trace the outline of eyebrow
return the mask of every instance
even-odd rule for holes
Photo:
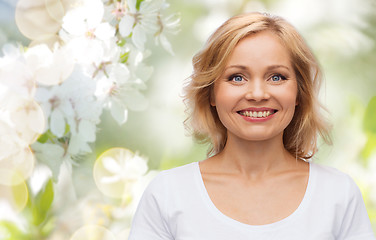
[[[284,65],[270,65],[272,66],[268,66],[267,69],[268,70],[272,70],[278,68],[284,68],[288,70],[290,70],[290,68]],[[225,68],[225,70],[226,70],[230,68],[238,68],[243,70],[247,70],[248,68],[246,66],[242,65],[231,65]]]
[[[290,70],[290,68],[284,65],[272,65],[270,66],[266,69],[270,70],[278,68],[284,68],[288,70]]]
[[[230,68],[239,68],[243,70],[247,70],[247,67],[242,65],[231,65],[225,68],[225,70],[226,70]]]

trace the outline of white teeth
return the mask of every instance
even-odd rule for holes
[[[260,112],[254,111],[240,111],[242,112],[238,112],[242,115],[247,117],[260,118],[264,118],[270,116],[272,114],[271,111],[258,111]]]

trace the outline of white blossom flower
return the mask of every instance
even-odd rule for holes
[[[136,86],[137,84],[130,79],[130,74],[128,68],[123,64],[114,64],[112,67],[108,78],[104,76],[97,81],[97,87],[96,94],[98,98],[102,100],[103,104],[110,109],[111,113],[114,118],[119,124],[123,124],[127,119],[128,109],[137,111],[145,109],[148,103],[146,99],[139,91]]]
[[[15,154],[18,150],[18,146],[27,146],[27,143],[20,138],[19,137],[10,120],[9,114],[2,109],[0,109],[0,158],[0,162],[4,159],[8,158],[13,154]]]
[[[146,87],[145,83],[148,81],[152,74],[154,70],[152,66],[147,66],[144,62],[151,54],[150,50],[141,51],[131,44],[125,44],[124,49],[124,51],[128,53],[128,60],[126,64],[131,73],[132,85],[134,88],[142,90],[146,89]]]
[[[154,33],[156,43],[157,45],[160,43],[164,49],[172,55],[174,55],[174,53],[171,44],[165,35],[166,33],[173,34],[177,34],[179,30],[180,22],[180,18],[175,14],[167,17],[159,16],[158,19],[159,26],[159,30],[155,35]]]
[[[104,57],[97,65],[93,64],[91,68],[88,69],[88,74],[93,76],[96,81],[96,89],[95,94],[98,99],[105,107],[109,108],[112,115],[119,124],[122,124],[126,122],[128,114],[128,109],[133,110],[142,110],[146,108],[147,102],[144,96],[138,91],[141,89],[145,89],[146,87],[143,81],[135,76],[136,68],[142,65],[142,53],[135,48],[131,49],[127,47],[123,47],[123,51],[128,55],[128,59],[127,64],[119,62],[121,49],[115,44],[112,48],[108,48]],[[151,75],[149,68],[145,67],[139,72],[145,79]],[[140,53],[138,58],[133,56],[138,53]],[[129,70],[128,66],[132,68],[132,71]]]
[[[94,142],[95,140],[96,125],[100,121],[99,117],[102,111],[102,106],[96,100],[94,96],[95,84],[88,76],[84,75],[80,68],[77,68],[68,79],[60,85],[49,88],[38,88],[37,97],[41,103],[47,116],[49,116],[49,128],[53,134],[60,138],[69,133],[71,138],[69,142],[68,153],[74,155],[82,153],[91,152],[88,142]],[[67,132],[67,126],[69,126],[69,132]]]
[[[154,33],[158,28],[158,15],[160,10],[165,2],[164,0],[145,0],[141,2],[139,9],[136,8],[137,0],[128,0],[128,10],[125,15],[120,21],[119,26],[119,31],[122,37],[128,37],[132,32],[132,41],[135,46],[141,50],[143,50],[147,39],[147,33]]]
[[[43,113],[42,109],[38,103],[33,99],[27,99],[23,98],[18,95],[14,94],[8,94],[5,107],[9,113],[9,118],[11,122],[13,128],[19,137],[23,141],[28,144],[33,143],[37,139],[39,135],[43,133],[45,129],[45,117]]]
[[[103,57],[103,46],[108,41],[114,40],[115,32],[115,28],[107,22],[102,22],[103,18],[104,10],[103,4],[101,0],[83,0],[81,6],[68,11],[63,20],[62,29],[59,33],[61,38],[67,43],[75,59],[79,62],[91,64],[92,60]]]
[[[36,142],[31,146],[35,154],[35,155],[39,162],[43,163],[47,166],[48,166],[52,173],[53,179],[57,180],[60,172],[60,168],[62,164],[64,161],[71,162],[70,157],[66,152],[64,148],[64,147],[57,143],[56,144],[52,143],[44,143]]]
[[[112,67],[115,65],[113,64],[119,64],[120,59],[121,51],[120,47],[117,45],[115,41],[109,41],[104,45],[103,46],[103,53],[101,57],[99,58],[93,58],[91,64],[86,66],[86,73],[94,79],[98,79],[104,76],[108,77]]]
[[[2,93],[0,99],[6,93],[12,92],[17,94],[26,98],[31,98],[34,96],[36,87],[33,78],[33,73],[29,66],[28,66],[21,50],[13,45],[8,44],[3,47],[3,51],[4,55],[0,60],[0,93]]]
[[[121,18],[124,17],[125,14],[127,10],[127,1],[125,0],[121,0],[119,1],[108,1],[103,4],[105,4],[104,9],[104,18],[103,16],[104,21],[111,23],[114,23],[116,26],[116,22],[120,21]]]
[[[112,66],[110,71],[108,77],[104,76],[97,81],[96,95],[102,102],[104,106],[109,108],[112,115],[116,121],[120,124],[122,124],[126,122],[128,114],[128,109],[126,105],[122,100],[118,98],[119,93],[121,90],[121,86],[129,77],[129,71],[125,65],[117,63]]]
[[[41,84],[48,85],[54,85],[58,84],[62,82],[69,77],[73,70],[74,64],[73,60],[69,54],[67,54],[66,47],[59,48],[57,44],[52,52],[46,44],[42,44],[31,47],[27,50],[25,54],[26,61],[28,65],[33,73],[33,77],[35,81]]]
[[[173,33],[178,21],[172,17],[165,18],[161,13],[167,6],[164,0],[84,0],[50,1],[38,0],[53,19],[57,20],[53,39],[40,39],[31,43],[29,47],[17,46],[7,44],[2,47],[3,55],[0,59],[0,183],[17,184],[12,178],[17,171],[22,182],[34,174],[40,176],[40,172],[34,169],[34,165],[43,166],[47,169],[45,177],[50,177],[50,171],[56,183],[54,189],[57,196],[63,192],[65,197],[53,202],[60,209],[54,213],[58,224],[62,227],[51,233],[50,238],[66,239],[69,232],[74,234],[71,238],[85,238],[88,229],[96,238],[103,233],[114,239],[114,234],[102,227],[85,227],[74,233],[79,226],[104,220],[104,224],[111,227],[110,231],[125,229],[118,237],[127,237],[130,221],[144,188],[156,173],[148,170],[146,159],[126,149],[118,148],[108,150],[97,159],[94,166],[94,178],[100,192],[89,188],[83,180],[87,193],[81,193],[82,188],[73,185],[74,174],[86,168],[84,164],[78,171],[78,160],[91,151],[92,146],[96,139],[97,126],[104,108],[108,108],[116,121],[121,124],[126,122],[129,110],[137,111],[146,109],[148,102],[142,92],[146,87],[146,83],[152,75],[153,69],[144,62],[151,53],[145,47],[148,35],[153,35],[156,42],[172,54],[172,47],[164,34]],[[120,199],[115,207],[114,202],[108,203],[101,193],[107,196]],[[80,200],[94,193],[98,200],[85,202]],[[31,178],[30,182],[35,184],[36,178]],[[82,210],[81,214],[77,215],[77,209]]]
[[[74,113],[72,105],[69,100],[69,92],[65,89],[57,86],[50,88],[38,88],[36,95],[36,98],[41,105],[47,119],[48,125],[48,129],[50,129],[52,133],[58,137],[63,137],[65,133],[66,129],[66,118],[74,118]]]
[[[7,117],[5,111],[0,110],[0,169],[7,172],[9,174],[15,173],[20,175],[23,180],[27,179],[32,173],[35,162],[35,158],[32,152],[29,147],[27,142],[20,138],[19,135],[13,125],[9,123],[9,118]],[[12,182],[12,178],[9,178],[2,173],[0,176],[0,182],[4,183],[8,181],[8,185],[18,184],[20,182]]]

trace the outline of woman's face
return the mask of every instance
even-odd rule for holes
[[[235,137],[250,141],[261,141],[271,139],[277,137],[282,137],[284,130],[292,120],[297,102],[297,85],[296,76],[287,50],[276,35],[269,31],[263,31],[244,38],[238,43],[228,61],[223,73],[220,77],[214,84],[213,94],[210,105],[215,106],[220,120],[227,130],[228,134],[228,138]]]

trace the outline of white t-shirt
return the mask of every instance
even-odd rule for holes
[[[335,169],[310,163],[309,181],[304,197],[298,208],[289,216],[284,219],[274,223],[263,225],[250,225],[239,222],[225,215],[217,209],[211,200],[206,190],[200,171],[198,162],[161,172],[150,184],[144,192],[133,220],[129,240],[266,240],[343,240],[376,240],[360,191],[352,179],[347,175]]]

